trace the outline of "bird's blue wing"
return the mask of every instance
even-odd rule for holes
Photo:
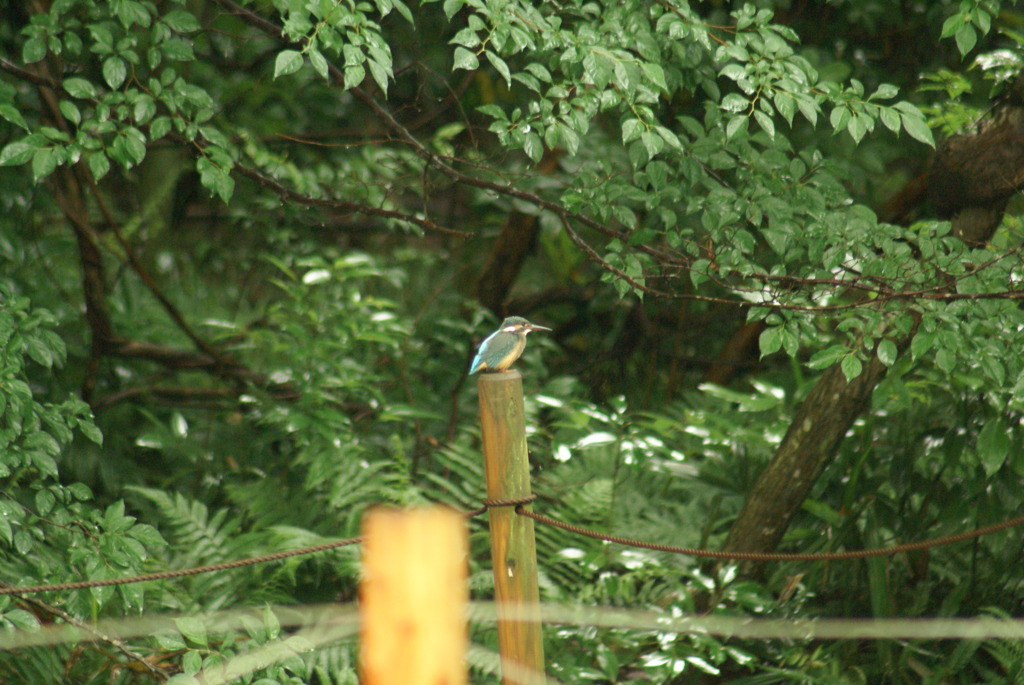
[[[486,365],[483,359],[484,353],[487,346],[498,332],[494,332],[482,341],[470,366],[469,374],[472,374],[486,367]]]
[[[482,354],[482,350],[478,350],[472,362],[469,370],[469,374],[476,373],[483,365]]]

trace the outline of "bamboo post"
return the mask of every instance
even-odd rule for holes
[[[496,507],[489,510],[492,560],[498,616],[498,634],[502,665],[503,685],[543,685],[545,681],[534,528],[533,520],[516,514],[513,507]],[[509,499],[531,495],[521,375],[516,370],[503,373],[480,374],[478,384],[487,494],[489,499]]]
[[[376,508],[370,511],[363,522],[363,552],[364,572],[360,587],[361,637],[360,682],[367,685],[465,685],[467,681],[465,658],[467,644],[466,611],[468,599],[467,570],[468,545],[465,518],[448,508],[433,507],[411,510]]]

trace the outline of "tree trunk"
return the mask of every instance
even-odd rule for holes
[[[873,389],[885,375],[886,367],[874,356],[858,377],[848,384],[837,364],[824,373],[799,408],[773,459],[760,476],[730,530],[725,549],[733,551],[771,551],[775,549],[826,463],[833,458],[841,440],[856,419],[868,406]],[[928,189],[939,215],[951,218],[953,233],[969,243],[986,243],[997,229],[1009,198],[1024,187],[1024,106],[1024,81],[1023,77],[1008,100],[972,133],[947,139],[937,149],[928,178]],[[913,332],[897,343],[901,354],[913,337]]]
[[[874,388],[884,376],[887,369],[876,357],[866,364],[861,374],[848,384],[838,364],[826,370],[799,408],[775,456],[759,477],[730,531],[725,549],[732,551],[766,551],[775,549],[785,532],[792,517],[799,508],[825,465],[833,456],[841,440],[855,420],[867,406]]]
[[[732,380],[745,364],[756,361],[759,337],[766,327],[763,321],[754,321],[745,323],[737,329],[721,349],[704,376],[703,382],[724,386]]]
[[[477,300],[492,312],[500,319],[513,312],[506,312],[504,305],[509,292],[528,254],[533,248],[539,228],[538,216],[514,211],[509,214],[498,237],[495,241],[488,260],[479,277],[476,286]],[[557,170],[561,150],[546,150],[543,158],[537,166],[538,172],[542,174],[550,174]]]

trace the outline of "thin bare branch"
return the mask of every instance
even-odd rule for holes
[[[235,169],[242,175],[269,189],[284,199],[308,206],[326,207],[343,211],[401,221],[417,225],[427,230],[463,238],[472,237],[469,233],[440,226],[428,218],[397,211],[326,198],[317,198],[288,189],[272,178],[256,170],[236,163]]]

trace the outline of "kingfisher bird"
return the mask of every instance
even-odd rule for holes
[[[550,331],[552,329],[534,324],[523,317],[513,316],[505,319],[497,330],[485,339],[480,345],[470,367],[469,374],[479,371],[506,372],[521,355],[525,348],[527,335],[533,331]]]

